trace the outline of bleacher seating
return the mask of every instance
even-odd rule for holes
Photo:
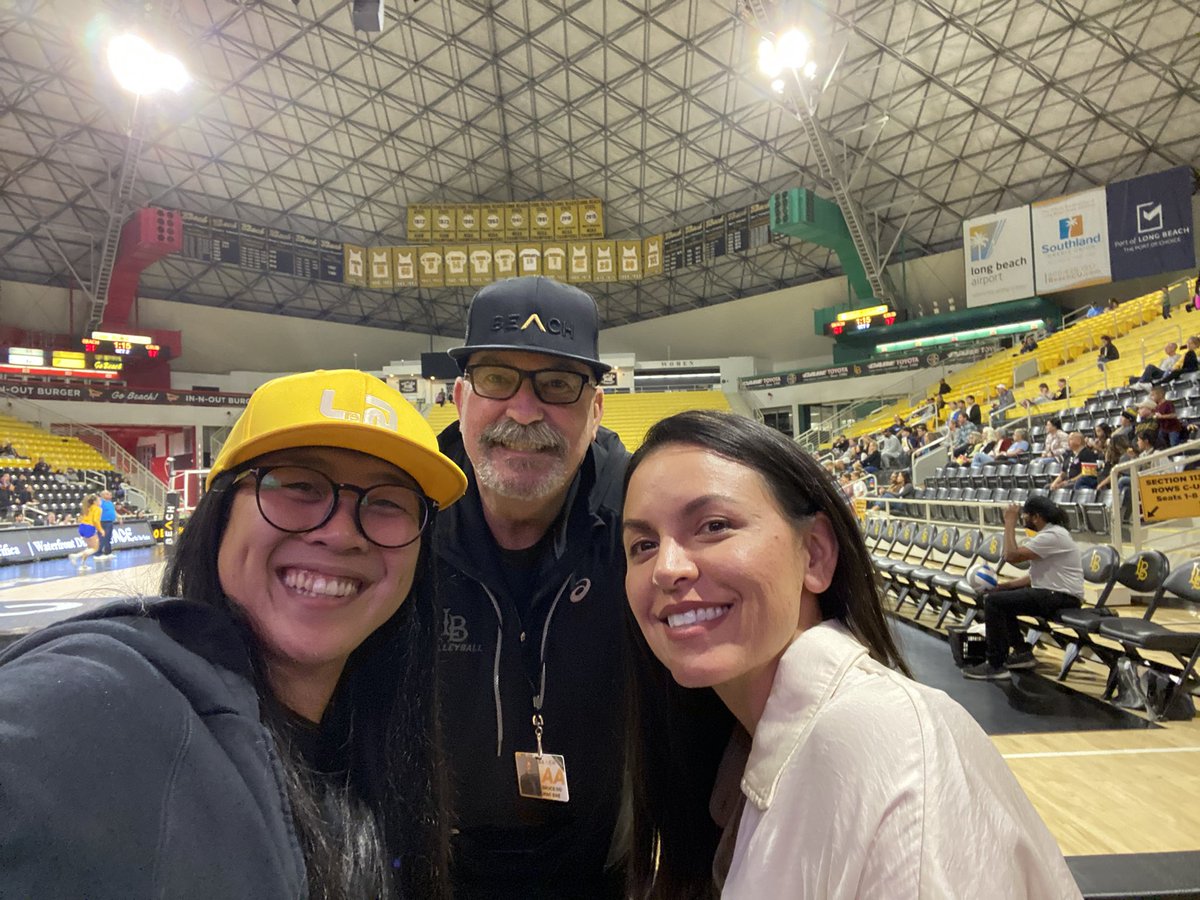
[[[77,469],[104,471],[114,470],[113,464],[94,448],[78,438],[52,434],[24,421],[5,415],[0,415],[0,445],[11,443],[14,449],[24,458],[0,458],[0,464],[21,468],[31,468],[39,458],[45,459],[52,468],[60,470]]]

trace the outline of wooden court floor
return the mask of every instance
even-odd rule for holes
[[[1160,728],[1105,731],[1025,733],[995,736],[991,738],[1067,856],[1186,851],[1200,851],[1200,717],[1188,722],[1162,722]],[[1097,662],[1081,659],[1072,669],[1064,685],[1093,697],[1102,696],[1107,669]],[[1035,652],[1039,662],[1037,673],[1053,680],[1063,657],[1058,648],[1040,645]],[[893,615],[911,620],[914,607],[909,604]],[[929,629],[929,616],[922,624]]]

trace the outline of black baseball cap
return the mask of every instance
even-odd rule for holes
[[[447,351],[463,370],[471,354],[487,350],[513,350],[543,353],[585,363],[599,376],[612,368],[599,359],[598,344],[599,318],[596,304],[592,296],[577,288],[543,276],[524,276],[501,281],[480,289],[471,301],[464,345]]]

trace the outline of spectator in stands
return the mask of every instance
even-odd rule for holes
[[[258,387],[225,443],[163,579],[163,598],[136,598],[42,629],[0,654],[0,856],[0,893],[14,897],[446,897],[448,836],[435,708],[440,613],[417,586],[427,581],[432,558],[426,528],[436,509],[453,503],[467,487],[463,472],[437,450],[436,435],[399,392],[364,372],[341,370],[287,376]],[[358,412],[337,420],[323,412],[331,407]]]
[[[1036,668],[1037,662],[1031,649],[1022,641],[1017,619],[1020,615],[1049,616],[1062,609],[1081,607],[1084,590],[1080,552],[1066,527],[1066,514],[1047,497],[1033,496],[1022,505],[1010,504],[1004,512],[1004,560],[1011,564],[1029,562],[1029,574],[1000,583],[996,588],[981,592],[986,623],[987,657],[985,662],[963,669],[964,676],[970,679],[996,681],[1010,679],[1012,670]],[[1037,533],[1021,546],[1016,541],[1017,517],[1023,517],[1024,527]]]
[[[1138,378],[1130,377],[1130,384],[1141,383],[1152,383],[1160,380],[1167,374],[1172,372],[1181,361],[1176,342],[1172,341],[1166,344],[1164,348],[1164,356],[1160,361],[1158,365],[1148,364]]]
[[[1025,337],[1021,344],[1020,353],[1023,354],[1032,352],[1037,350],[1038,343],[1033,333],[1029,333]]]
[[[1118,310],[1119,306],[1119,302],[1117,298],[1111,297],[1108,302],[1107,306],[1106,311],[1110,312],[1114,312]]]
[[[1002,446],[1002,456],[1014,460],[1030,452],[1030,443],[1028,439],[1028,430],[1024,428],[1018,428],[1014,430],[1011,443],[1006,446]]]
[[[1016,404],[1014,396],[1005,383],[997,383],[996,388],[995,400],[990,409],[990,416],[991,424],[998,425],[1004,420],[1004,411]]]
[[[1127,443],[1132,444],[1134,440],[1135,431],[1135,427],[1137,419],[1137,410],[1128,406],[1120,412],[1120,422],[1118,427],[1113,433],[1113,437],[1123,437]]]
[[[965,402],[965,411],[968,419],[973,423],[976,428],[982,427],[982,414],[981,409],[974,395],[967,395]]]
[[[1183,427],[1181,422],[1177,415],[1175,405],[1166,398],[1165,389],[1159,385],[1155,385],[1150,392],[1150,398],[1155,404],[1154,410],[1156,423],[1159,434],[1159,442],[1167,447],[1175,447],[1182,439]]]
[[[898,415],[895,415],[892,423],[888,430],[892,434],[898,434],[901,429],[905,427],[905,422],[902,416]]]
[[[1116,361],[1120,356],[1119,352],[1113,341],[1112,337],[1108,335],[1100,335],[1101,345],[1098,354],[1097,361],[1097,365],[1101,372],[1105,371],[1107,364]]]
[[[1106,450],[1108,443],[1111,438],[1113,431],[1112,427],[1106,422],[1097,422],[1093,429],[1093,435],[1087,437],[1087,442],[1102,458]]]
[[[1068,435],[1063,431],[1061,421],[1058,417],[1050,417],[1046,423],[1046,433],[1042,457],[1062,459],[1069,449]]]
[[[911,455],[920,445],[920,430],[924,427],[919,425],[915,428],[906,427],[901,430],[900,435],[903,450],[907,457],[911,460]]]
[[[726,898],[893,897],[901,884],[946,897],[974,896],[985,872],[988,893],[1000,898],[1079,896],[1055,843],[982,730],[944,694],[910,681],[886,624],[866,547],[850,513],[810,458],[784,437],[767,438],[765,426],[744,418],[694,411],[656,423],[631,465],[624,515],[628,602],[646,643],[637,642],[631,773],[635,785],[632,866],[628,897],[715,898],[722,882]],[[714,797],[729,797],[723,854],[709,808]]]
[[[1052,399],[1058,401],[1069,399],[1070,395],[1069,383],[1066,378],[1059,377],[1057,381],[1057,386]]]
[[[1047,383],[1039,383],[1039,393],[1033,397],[1025,399],[1021,404],[1024,408],[1028,409],[1035,405],[1039,405],[1051,402],[1055,399],[1051,394],[1049,387]]]
[[[78,529],[78,533],[85,543],[85,549],[68,554],[68,559],[82,572],[90,567],[86,560],[97,553],[100,543],[101,509],[100,500],[96,494],[88,494],[82,499]]]
[[[882,465],[882,456],[877,441],[871,439],[867,444],[865,451],[859,453],[858,463],[865,472],[873,474],[878,472]]]
[[[125,478],[119,475],[114,478],[113,484],[111,489],[114,503],[124,503],[126,496]]]
[[[906,464],[907,455],[898,433],[887,430],[881,437],[879,447],[881,458],[882,468],[886,469],[903,468]]]
[[[952,389],[943,375],[939,382],[938,393],[939,396],[943,396],[952,392]]]
[[[112,539],[114,530],[119,521],[111,491],[105,490],[100,493],[101,521],[100,550],[96,557],[97,561],[111,559],[113,554]]]
[[[850,447],[850,441],[843,433],[836,436],[831,445],[831,449],[835,456],[839,457],[845,455]]]
[[[1103,476],[1097,486],[1097,493],[1110,487],[1114,467],[1122,463],[1136,458],[1136,452],[1126,438],[1119,434],[1115,433],[1108,443],[1103,462]],[[1129,479],[1128,472],[1118,476],[1118,487],[1122,492],[1122,497],[1128,489]]]
[[[16,487],[10,474],[6,472],[0,475],[0,516],[6,515],[10,508],[18,505]]]
[[[906,471],[902,470],[893,473],[888,489],[880,493],[879,497],[894,500],[901,500],[911,497],[916,493],[911,481],[911,475]],[[893,515],[904,515],[906,510],[905,503],[892,503],[887,507]],[[877,509],[884,508],[885,504],[873,501],[870,506]]]
[[[18,455],[11,442],[6,442],[2,445],[0,445],[0,457],[11,458],[17,457]]]
[[[1198,362],[1197,353],[1200,349],[1200,335],[1192,335],[1187,340],[1187,349],[1179,366],[1172,372],[1168,373],[1161,378],[1159,383],[1166,384],[1178,379],[1184,375],[1200,370],[1200,362]]]
[[[965,454],[959,456],[959,465],[968,465],[973,468],[978,468],[994,462],[995,456],[1001,452],[1002,433],[991,426],[986,426],[977,435],[978,439],[969,446]]]
[[[32,502],[36,499],[32,487],[28,481],[24,479],[20,479],[16,483],[15,497],[16,503],[22,506]]]
[[[51,471],[51,467],[43,457],[39,457],[32,469],[32,474],[39,475],[49,475]]]
[[[1068,452],[1063,459],[1063,468],[1049,486],[1051,491],[1061,488],[1095,488],[1097,484],[1097,473],[1100,456],[1095,450],[1086,444],[1083,434],[1078,431],[1070,432]]]
[[[1084,318],[1091,318],[1099,315],[1104,311],[1099,301],[1096,301],[1092,301],[1087,310]]]
[[[446,393],[444,389],[440,389],[437,394],[435,400],[436,404],[440,407],[444,406],[447,401],[447,397]]]
[[[1146,396],[1137,406],[1138,416],[1135,429],[1138,434],[1149,431],[1152,440],[1157,447],[1159,439],[1156,415],[1156,404],[1152,398]]]

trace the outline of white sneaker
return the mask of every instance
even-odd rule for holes
[[[81,557],[81,552],[73,552],[68,555],[68,558],[73,564],[78,565]]]

